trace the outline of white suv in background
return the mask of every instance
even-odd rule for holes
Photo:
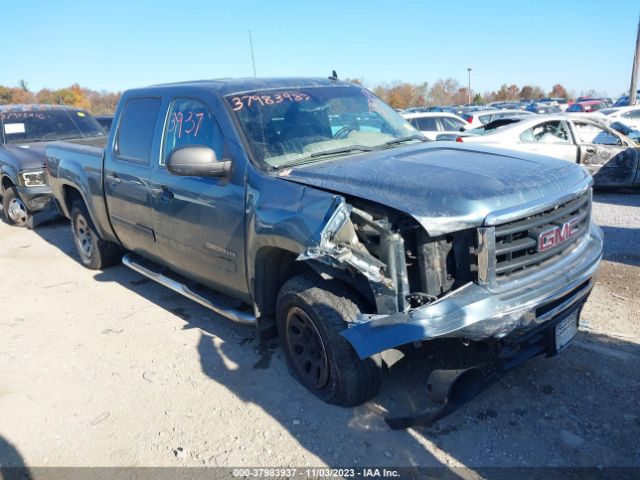
[[[422,112],[416,113],[401,114],[403,117],[424,135],[431,140],[436,140],[437,135],[446,132],[458,132],[469,126],[469,123],[454,114],[446,112]]]

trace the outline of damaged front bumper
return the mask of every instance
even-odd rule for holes
[[[470,283],[429,304],[409,311],[383,315],[359,315],[359,321],[341,333],[350,343],[361,358],[366,358],[386,350],[416,341],[452,337],[473,340],[485,340],[491,338],[501,338],[518,329],[526,330],[551,320],[569,308],[587,297],[592,287],[592,278],[598,267],[602,256],[603,236],[601,229],[591,223],[589,234],[570,252],[551,266],[528,277],[526,282],[517,283],[510,289],[497,289],[484,285]]]

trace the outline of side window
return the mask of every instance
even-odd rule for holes
[[[492,115],[482,115],[478,117],[478,118],[482,124],[485,124],[491,121],[492,121],[493,117]]]
[[[148,164],[150,155],[156,120],[161,101],[159,98],[135,98],[128,101],[123,110],[119,124],[116,143],[116,155],[118,159],[129,161],[142,164]]]
[[[530,130],[532,139],[528,140],[536,143],[559,144],[566,143],[570,143],[570,137],[565,122],[559,121],[552,121],[550,122],[546,122],[535,126]]]
[[[598,126],[591,124],[579,122],[574,122],[577,137],[580,144],[589,144],[612,145],[621,145],[622,143],[620,139],[612,133]]]
[[[631,118],[636,119],[640,118],[640,109],[636,109],[638,110],[633,110],[625,113],[625,114],[622,115],[622,117],[627,118]]]
[[[441,117],[440,120],[444,131],[459,131],[461,127],[462,128],[464,124],[463,122],[453,118],[447,117]]]
[[[520,137],[520,141],[524,142],[525,143],[534,143],[535,141],[534,135],[533,132],[533,128],[529,129],[528,129],[521,134]]]
[[[162,155],[160,161],[160,165],[164,165],[167,158],[174,149],[187,146],[207,146],[214,150],[218,159],[223,158],[224,138],[217,122],[206,105],[196,99],[177,99],[172,102],[168,113],[164,130]]]

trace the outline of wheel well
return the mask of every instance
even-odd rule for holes
[[[7,176],[4,176],[2,179],[2,190],[3,192],[8,189],[15,185],[14,184],[11,179]]]
[[[289,251],[274,247],[266,247],[259,250],[256,255],[255,266],[255,273],[252,284],[253,290],[254,300],[258,309],[258,317],[270,323],[274,320],[277,296],[280,289],[286,281],[294,276],[312,270],[309,266],[303,262],[296,262],[297,255]]]
[[[66,209],[70,215],[71,209],[73,204],[78,200],[84,203],[84,199],[80,193],[77,189],[73,187],[68,185],[63,185],[63,196]]]
[[[360,297],[359,306],[369,309],[375,309],[375,303],[374,294],[365,277],[360,274],[352,275],[347,274],[343,271],[318,263],[313,264],[303,261],[296,261],[297,254],[274,247],[266,247],[259,250],[256,256],[255,273],[252,283],[254,300],[258,311],[259,329],[263,330],[270,327],[275,327],[275,312],[278,293],[285,282],[294,276],[309,272],[314,273],[322,278],[326,274],[334,280],[344,284],[345,288]]]

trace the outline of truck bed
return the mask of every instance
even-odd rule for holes
[[[54,195],[64,216],[70,218],[71,214],[68,202],[61,202],[68,194],[68,187],[73,187],[81,196],[89,212],[96,227],[103,238],[111,240],[115,239],[107,216],[102,179],[102,159],[106,142],[106,137],[98,137],[56,142],[46,147],[48,180],[50,184]]]

